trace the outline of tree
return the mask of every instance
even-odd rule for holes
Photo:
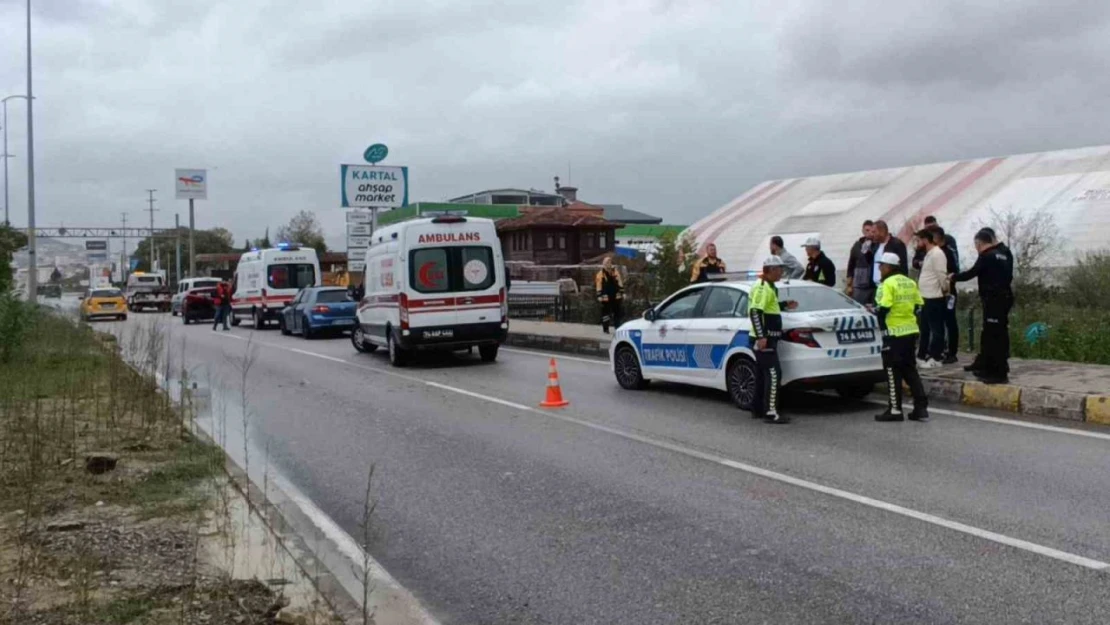
[[[997,237],[1010,248],[1014,261],[1014,283],[1017,288],[1041,282],[1047,265],[1060,250],[1063,243],[1059,229],[1056,225],[1051,214],[1047,212],[1035,212],[1030,214],[1011,207],[1005,210],[990,209],[989,222],[980,221],[980,227],[991,227],[995,232]]]
[[[649,272],[654,278],[651,290],[652,297],[660,299],[689,284],[693,264],[697,261],[696,246],[692,236],[686,235],[681,237],[673,232],[664,232],[660,237],[655,250],[649,257]]]
[[[279,242],[299,243],[304,246],[315,248],[318,253],[323,254],[327,249],[322,229],[314,213],[310,211],[302,210],[291,219],[289,223],[279,228],[276,233]]]
[[[27,245],[27,239],[25,234],[5,223],[0,225],[0,293],[8,291],[12,285],[12,277],[11,264],[14,253]]]
[[[205,254],[228,253],[235,252],[232,233],[222,227],[195,231],[194,240],[194,247],[196,255]],[[174,268],[176,239],[172,235],[174,229],[169,229],[169,236],[154,239],[155,255],[162,268],[172,273]],[[151,240],[149,237],[139,242],[132,255],[139,260],[138,271],[150,271],[150,250]],[[181,252],[182,266],[187,268],[189,264],[188,228],[183,227],[178,229],[181,241]]]
[[[248,237],[245,241],[245,243],[243,249],[244,252],[249,251],[251,250],[253,246],[251,241]]]

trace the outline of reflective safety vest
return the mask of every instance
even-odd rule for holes
[[[777,338],[781,336],[782,324],[781,311],[777,288],[774,284],[760,279],[752,288],[749,294],[749,316],[752,322],[752,330],[751,335],[752,339],[765,338]]]
[[[903,274],[893,274],[881,282],[876,295],[876,304],[881,309],[887,309],[886,315],[879,315],[887,335],[897,337],[913,335],[919,332],[915,311],[918,307],[922,306],[924,302],[917,285],[913,280]]]

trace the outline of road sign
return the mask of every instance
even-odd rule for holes
[[[175,169],[175,195],[176,199],[194,199],[207,200],[207,179],[206,170],[202,169]]]
[[[372,164],[378,163],[384,160],[388,154],[388,149],[386,145],[379,143],[369,146],[364,153],[364,160]]]
[[[348,260],[348,272],[364,272],[366,265],[365,261],[356,261]]]
[[[348,224],[347,229],[348,236],[354,235],[363,236],[370,236],[372,233],[372,228],[371,224],[368,223],[364,224]]]
[[[363,236],[349,235],[347,239],[347,249],[364,249],[369,246],[370,238],[369,236]]]
[[[356,223],[363,224],[372,224],[372,213],[368,211],[357,211],[348,211],[346,214],[346,221],[350,224]]]
[[[92,262],[103,262],[107,261],[108,255],[106,251],[101,252],[91,252],[86,254],[87,261]]]
[[[105,240],[85,240],[85,247],[86,251],[104,251],[108,249],[108,242]]]
[[[400,208],[408,205],[408,167],[361,165],[341,165],[341,206],[345,208],[355,207]]]

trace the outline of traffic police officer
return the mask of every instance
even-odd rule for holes
[[[782,333],[781,307],[792,311],[797,305],[794,301],[779,302],[776,284],[783,276],[784,262],[777,256],[772,255],[764,261],[762,275],[750,291],[749,315],[752,327],[750,335],[751,347],[756,357],[756,370],[755,391],[752,404],[752,418],[763,418],[768,422],[778,424],[790,423],[790,419],[778,413],[778,393],[781,377],[781,372],[777,351],[777,345]]]
[[[693,268],[691,279],[691,283],[698,283],[707,281],[711,275],[724,273],[726,270],[725,262],[717,256],[717,250],[715,244],[711,243],[706,247],[707,255],[696,262]]]
[[[876,304],[880,327],[883,333],[882,346],[882,360],[886,375],[888,390],[888,407],[886,411],[876,416],[875,421],[885,422],[904,421],[902,407],[903,381],[908,382],[914,401],[914,409],[908,418],[915,421],[928,420],[927,400],[921,380],[916,367],[915,352],[919,330],[916,315],[924,302],[917,285],[912,279],[900,273],[901,258],[895,253],[888,252],[883,254],[879,261],[882,280],[877,290]]]

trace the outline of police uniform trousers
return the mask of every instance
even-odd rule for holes
[[[752,412],[754,417],[761,417],[778,414],[778,397],[782,374],[777,350],[778,338],[768,338],[765,349],[759,350],[753,344],[756,360],[756,370],[755,391],[752,404]]]
[[[927,400],[921,379],[917,369],[915,354],[918,334],[883,338],[882,360],[886,375],[888,390],[888,406],[892,412],[898,413],[902,411],[903,393],[903,381],[909,385],[916,408],[926,408]]]
[[[983,324],[981,333],[980,352],[976,360],[977,367],[982,373],[990,375],[1007,376],[1009,372],[1008,360],[1010,356],[1009,316],[1013,303],[1013,297],[1009,294],[986,296],[982,298],[983,310]]]

